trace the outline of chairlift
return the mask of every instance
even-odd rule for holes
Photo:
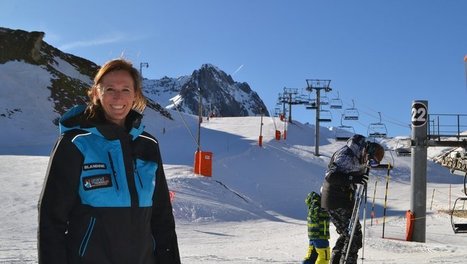
[[[332,122],[332,114],[330,110],[325,110],[321,109],[320,112],[320,116],[318,120],[320,122]]]
[[[328,95],[324,95],[320,96],[320,105],[329,105],[330,100],[329,99],[327,96]]]
[[[407,156],[411,156],[411,139],[409,138],[399,138],[396,143],[396,148],[395,146],[394,150],[397,156],[403,156],[401,157]]]
[[[299,96],[297,96],[299,100],[300,100],[302,104],[307,104],[312,100],[311,95],[311,93],[309,92],[304,92],[303,89]]]
[[[317,106],[316,99],[311,99],[307,105],[306,103],[306,109],[317,109]]]
[[[350,138],[355,134],[355,129],[351,126],[349,126],[343,125],[343,121],[344,115],[343,113],[341,116],[341,125],[337,127],[335,134],[335,139],[338,141],[346,141]]]
[[[299,104],[308,104],[310,100],[311,100],[309,95],[304,94],[300,94],[302,95],[297,96],[297,100],[301,103]]]
[[[342,109],[342,105],[343,105],[342,101],[339,96],[339,94],[337,91],[337,97],[331,99],[330,102],[330,108],[333,109]]]
[[[467,233],[467,210],[465,207],[465,205],[467,201],[467,188],[466,184],[467,178],[467,172],[464,176],[464,189],[463,191],[466,196],[464,197],[460,197],[455,200],[453,208],[450,213],[451,219],[451,223],[454,233]]]
[[[278,117],[281,112],[281,108],[279,107],[275,107],[274,116],[277,117]]]
[[[353,99],[352,102],[353,107],[345,109],[344,114],[344,120],[358,120],[359,118],[359,113],[357,108],[355,108],[355,104]]]
[[[381,122],[381,112],[378,112],[380,121],[375,123],[371,123],[368,127],[368,137],[381,138],[386,138],[387,136],[387,129],[385,124]]]

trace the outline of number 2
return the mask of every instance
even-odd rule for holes
[[[426,108],[421,108],[415,109],[417,108],[412,108],[412,122],[418,122],[425,123],[426,121]]]

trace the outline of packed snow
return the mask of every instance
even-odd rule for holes
[[[306,206],[304,200],[309,191],[319,191],[327,163],[332,153],[345,143],[334,141],[334,132],[323,127],[321,131],[320,156],[315,156],[314,127],[297,123],[287,125],[287,139],[274,139],[276,130],[283,132],[284,123],[275,118],[263,117],[263,126],[261,130],[261,117],[212,118],[203,120],[200,141],[202,150],[212,152],[212,178],[193,174],[193,160],[197,145],[197,117],[187,115],[172,111],[175,121],[165,119],[148,108],[145,113],[147,130],[158,138],[160,142],[169,188],[175,194],[173,205],[182,263],[300,263],[307,250]],[[428,160],[427,218],[426,243],[404,241],[406,226],[405,212],[410,208],[410,157],[397,157],[392,150],[399,142],[398,137],[380,141],[387,148],[385,160],[396,166],[390,173],[387,196],[387,213],[384,219],[383,215],[387,170],[372,170],[369,185],[367,205],[366,234],[364,253],[364,263],[467,263],[467,234],[453,234],[449,216],[446,212],[461,193],[463,177],[450,174],[448,170]],[[0,263],[37,263],[36,240],[37,216],[37,204],[47,167],[48,156],[58,132],[46,126],[40,138],[24,138],[25,134],[9,133],[9,138],[0,140],[0,176],[2,180],[3,190],[0,194]],[[34,127],[28,127],[24,119],[17,118],[8,122],[22,122],[25,130],[36,131]],[[445,149],[430,149],[429,155],[434,157]],[[263,147],[257,146],[260,129],[263,137]],[[331,224],[331,246],[337,237]],[[14,146],[15,142],[26,142],[21,148]],[[373,202],[375,218],[370,219]],[[382,232],[384,222],[385,229],[384,238]],[[28,151],[29,146],[35,151]]]

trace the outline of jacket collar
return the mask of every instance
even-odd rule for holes
[[[89,118],[85,112],[87,106],[81,105],[74,107],[68,111],[60,118],[59,127],[60,135],[72,129],[81,129],[100,136],[110,140],[120,139],[123,134],[129,134],[134,141],[144,130],[144,125],[141,124],[142,116],[141,114],[133,110],[130,111],[125,120],[125,127],[123,128],[106,120],[102,111],[103,110],[98,110],[95,117]]]

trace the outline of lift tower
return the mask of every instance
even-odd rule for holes
[[[279,95],[279,101],[282,102],[283,106],[283,111],[284,115],[286,112],[285,108],[285,104],[288,104],[289,110],[288,108],[289,113],[288,122],[292,124],[292,105],[295,105],[304,104],[305,102],[301,100],[298,88],[290,88],[284,87],[283,89],[283,93]]]
[[[321,109],[320,104],[321,90],[324,90],[324,92],[329,92],[332,90],[329,85],[330,85],[331,80],[313,79],[306,79],[307,85],[306,91],[312,92],[316,91],[316,111],[315,132],[315,156],[319,156],[319,142],[320,124],[320,111]]]

